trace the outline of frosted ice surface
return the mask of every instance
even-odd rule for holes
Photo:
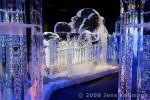
[[[86,30],[81,33],[80,34],[79,39],[79,43],[82,45],[87,45],[91,43],[93,43],[91,42],[95,40],[94,35],[92,35],[92,33],[90,31]]]
[[[108,33],[106,28],[104,24],[104,18],[99,15],[94,9],[88,8],[86,8],[79,11],[78,11],[77,15],[71,18],[71,22],[68,23],[64,22],[57,22],[54,28],[54,33],[57,33],[59,36],[58,47],[54,47],[58,45],[56,45],[48,48],[52,51],[51,53],[51,54],[55,54],[59,59],[53,59],[51,59],[55,61],[58,66],[56,66],[55,65],[55,69],[53,69],[52,68],[51,73],[57,69],[58,69],[57,73],[59,73],[61,73],[62,69],[58,67],[61,66],[65,69],[66,67],[65,63],[61,60],[60,59],[65,59],[70,63],[67,63],[71,65],[75,62],[80,63],[81,60],[83,64],[87,59],[95,59],[94,56],[104,67],[106,64],[107,45],[107,35]],[[67,57],[68,53],[70,57],[71,56],[75,56],[73,57],[72,57],[74,61],[70,61]],[[55,53],[52,53],[56,50],[53,51],[51,49],[53,48],[58,48],[59,51]],[[98,43],[97,42],[101,44],[96,45],[94,46],[91,44]],[[70,71],[74,69],[71,68],[66,69],[69,71]],[[56,77],[55,75],[56,73],[52,74],[52,77]],[[52,56],[49,58],[54,58],[53,55],[49,55]],[[66,48],[70,48],[70,45],[72,50]],[[95,52],[92,56],[92,53],[91,52]],[[68,71],[68,75],[70,75],[70,74]],[[102,46],[99,48],[99,45]],[[97,53],[96,51],[98,50],[99,51]],[[66,44],[65,46],[64,48],[64,44]],[[47,59],[49,59],[48,56]],[[97,49],[102,49],[100,50]],[[95,55],[98,54],[97,56]],[[100,57],[99,55],[100,53]],[[65,57],[66,55],[66,59]]]
[[[67,32],[71,32],[71,27],[68,23],[64,22],[57,22],[54,27],[54,33],[58,33]]]
[[[87,18],[84,19],[79,29],[80,33],[81,32],[85,30],[88,30],[92,32],[96,32],[95,31],[99,29],[97,28],[99,28],[101,23],[100,20],[100,16],[98,14],[94,13],[90,14]]]
[[[44,39],[47,40],[54,38],[59,38],[59,35],[55,33],[51,32],[44,32]]]
[[[73,23],[75,32],[78,32],[78,30],[84,19],[88,17],[90,14],[94,13],[98,14],[99,13],[95,10],[91,8],[84,8],[80,10],[79,10],[76,15],[77,16],[72,17],[71,20],[74,24]]]
[[[64,78],[63,80],[63,78],[58,81],[53,81],[53,82],[51,81],[48,83],[44,85],[44,99],[47,100],[49,100],[45,98],[50,98],[53,92],[54,91],[60,89],[64,87],[67,87],[77,84],[90,81],[91,80],[99,78],[103,76],[108,75],[114,73],[118,71],[118,67],[116,66],[114,66],[108,65],[104,67],[105,66],[96,66],[95,68],[96,70],[97,71],[93,72],[92,67],[95,67],[90,64],[88,63],[86,64],[79,64],[79,66],[76,66],[75,71],[74,69],[73,73],[75,76],[74,78],[66,79]],[[66,73],[61,73],[61,76],[66,76]]]
[[[90,14],[94,13],[98,14],[99,13],[95,10],[91,8],[84,8],[80,10],[79,10],[76,15],[76,16],[84,18],[87,18]]]
[[[81,14],[84,9],[82,9],[78,11],[76,15],[76,16],[81,17]]]
[[[67,37],[68,33],[66,32],[63,32],[59,33],[60,40],[63,41],[67,41]]]
[[[6,34],[10,33],[8,34],[14,34],[12,35],[16,34],[19,35],[23,35],[24,32],[25,34],[25,27],[30,27],[30,24],[29,26],[24,24],[12,23],[0,23],[0,33]],[[7,27],[6,28],[6,26],[7,26]]]
[[[103,30],[101,29],[106,30],[105,32],[107,33],[107,31],[105,26],[104,25],[104,18],[101,16],[100,15],[97,11],[91,8],[84,8],[80,10],[79,10],[76,15],[75,17],[74,15],[71,19],[72,23],[71,22],[72,32],[78,32],[80,33],[86,30],[88,30],[95,33],[100,33],[98,34],[103,33],[104,33],[104,31],[101,31]]]
[[[71,28],[71,33],[75,32],[74,25],[74,23],[73,22],[69,22],[68,24]]]
[[[71,40],[74,39],[74,40],[78,40],[78,38],[80,34],[78,33],[73,33],[75,32],[71,33],[70,32],[69,36]]]
[[[73,28],[74,32],[78,32],[78,30],[80,26],[82,23],[83,19],[82,18],[77,16],[73,16],[71,19],[71,20],[73,23],[74,30]]]

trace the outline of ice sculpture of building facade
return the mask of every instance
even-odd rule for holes
[[[42,80],[42,68],[41,51],[42,45],[41,41],[42,37],[41,35],[42,31],[42,24],[37,23],[36,24],[37,20],[33,22],[29,23],[30,21],[30,13],[36,11],[36,12],[41,11],[40,13],[41,15],[42,9],[41,4],[41,0],[33,0],[29,1],[21,0],[1,0],[0,3],[0,56],[0,100],[41,100],[43,99],[42,94],[43,78]],[[36,19],[37,15],[33,16],[33,13],[31,16],[32,20]],[[39,16],[40,22],[41,23],[42,16]],[[37,8],[32,8],[34,3],[34,7],[38,6],[38,10]],[[31,8],[27,8],[30,4]],[[27,13],[28,13],[29,17],[26,17]],[[27,10],[24,9],[28,9],[29,12],[26,12]]]
[[[150,51],[150,27],[150,5],[150,1],[148,0],[121,0],[120,6],[121,8],[121,15],[120,13],[121,21],[121,32],[120,59],[120,70],[119,85],[118,96],[118,100],[130,100],[134,99],[141,100],[149,100],[150,98]]]

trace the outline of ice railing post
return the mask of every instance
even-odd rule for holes
[[[73,64],[74,58],[74,40],[71,39],[69,34],[67,34],[67,44],[68,48],[67,52],[68,50],[67,55],[67,65],[68,73],[68,77],[73,77],[73,72],[74,62]]]

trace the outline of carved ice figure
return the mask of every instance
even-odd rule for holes
[[[44,40],[48,40],[53,38],[57,38],[58,40],[59,36],[59,35],[55,33],[51,32],[44,32]]]
[[[86,30],[82,32],[82,34],[81,32],[79,37],[78,40],[80,45],[88,45],[92,43],[92,40],[94,40],[94,37],[90,31]]]
[[[91,8],[84,8],[80,10],[79,10],[76,15],[77,16],[72,17],[71,20],[73,23],[74,28],[75,32],[79,32],[79,28],[82,23],[84,19],[85,18],[86,18],[92,13],[96,13],[98,12]]]
[[[74,26],[74,21],[73,23],[72,21],[67,24],[69,25],[71,29],[71,33],[75,33],[76,32]]]
[[[46,69],[44,70],[48,71],[50,67],[52,60],[51,62],[51,58],[48,58],[52,56],[49,54],[53,54],[52,50],[53,52],[53,48],[50,49],[51,43],[50,42],[56,42],[57,40],[58,38],[59,40],[59,35],[55,33],[51,32],[44,32],[44,40],[43,41],[45,53],[45,59]],[[53,44],[54,43],[52,43],[52,44]]]
[[[97,32],[98,28],[99,28],[101,23],[100,22],[100,16],[98,14],[94,13],[90,14],[86,19],[85,17],[82,23],[79,28],[79,32],[81,32],[85,30],[89,30],[91,32]]]
[[[76,15],[76,16],[84,18],[86,18],[92,13],[96,13],[97,14],[99,13],[95,10],[91,8],[84,8],[80,10],[79,10]]]
[[[99,38],[99,42],[100,41],[103,43],[107,44],[107,38],[108,32],[104,24],[104,18],[100,16],[100,14],[95,10],[91,8],[84,8],[80,10],[79,10],[76,15],[77,16],[72,17],[71,21],[72,21],[71,25],[74,26],[75,33],[76,32],[82,33],[85,30],[92,31],[90,32],[95,33],[96,38]]]
[[[57,22],[54,27],[54,33],[57,33],[59,36],[61,41],[64,41],[62,40],[67,41],[67,36],[70,32],[71,34],[71,27],[68,23],[64,22]]]
[[[108,32],[104,24],[104,18],[99,15],[99,13],[94,10],[93,9],[94,13],[92,13],[86,18],[84,18],[82,24],[80,25],[79,32],[81,32],[85,30],[88,30],[92,32],[91,34],[93,33],[97,34],[97,37],[95,38],[99,38],[98,41],[101,42],[102,50],[101,48],[100,61],[103,65],[106,65],[106,61],[107,47],[107,40]],[[77,15],[83,16],[82,14],[78,13]],[[81,12],[83,12],[82,9]]]
[[[71,28],[69,24],[68,26],[68,23],[64,22],[57,22],[54,27],[54,33],[58,33],[67,32],[71,32]]]
[[[106,64],[107,48],[107,40],[108,32],[104,24],[104,18],[101,16],[100,15],[97,11],[91,8],[84,8],[80,10],[79,10],[76,15],[77,16],[72,17],[71,20],[72,22],[70,23],[73,28],[74,31],[80,33],[81,35],[79,37],[79,44],[88,44],[90,40],[91,43],[92,42],[97,41],[101,43],[100,58],[100,62],[104,65]],[[87,34],[88,32],[88,36]],[[89,35],[90,34],[92,35]]]

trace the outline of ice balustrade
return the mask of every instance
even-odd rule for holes
[[[121,31],[120,58],[120,66],[119,85],[118,96],[118,100],[149,100],[150,98],[150,51],[150,32],[150,22],[150,5],[150,1],[148,0],[121,0],[121,16],[120,14],[121,20]]]
[[[78,46],[76,45],[75,47],[75,41],[71,41],[67,42],[68,41],[58,42],[59,41],[51,42],[54,41],[53,39],[51,40],[49,40],[49,50],[50,54],[49,58],[50,60],[47,65],[48,65],[46,69],[50,69],[48,70],[47,70],[49,74],[48,76],[51,77],[59,77],[54,75],[58,75],[56,74],[61,73],[63,71],[68,71],[72,69],[76,64],[78,64],[90,61],[97,61],[95,60],[99,59],[98,54],[99,50],[98,50],[100,47],[100,45],[96,44],[89,46]],[[57,46],[56,42],[59,44]],[[63,47],[63,48],[61,47],[62,45]],[[89,56],[90,55],[92,56]],[[49,72],[50,71],[52,72]]]
[[[84,65],[84,63],[90,62],[95,66],[99,66],[97,65],[104,66],[106,65],[104,64],[103,64],[101,60],[105,60],[106,59],[101,59],[102,53],[102,44],[98,42],[92,44],[92,43],[85,45],[81,45],[79,41],[74,39],[70,40],[71,39],[67,39],[67,41],[61,41],[61,42],[57,39],[51,38],[53,39],[48,40],[47,42],[48,42],[47,46],[45,50],[46,56],[46,62],[45,73],[47,77],[53,78],[62,77],[62,73],[67,72],[67,76],[71,76],[69,75],[72,74],[72,70],[80,64]],[[113,39],[112,41],[111,39],[110,44],[107,45],[108,49],[107,48],[108,52],[105,54],[107,58],[107,64],[116,65],[119,63],[117,61],[118,59],[116,54],[118,54],[115,48],[116,48],[115,45],[117,45]],[[111,37],[108,38],[112,38],[112,35]],[[115,38],[114,36],[113,38]],[[94,71],[94,68],[93,69]]]

